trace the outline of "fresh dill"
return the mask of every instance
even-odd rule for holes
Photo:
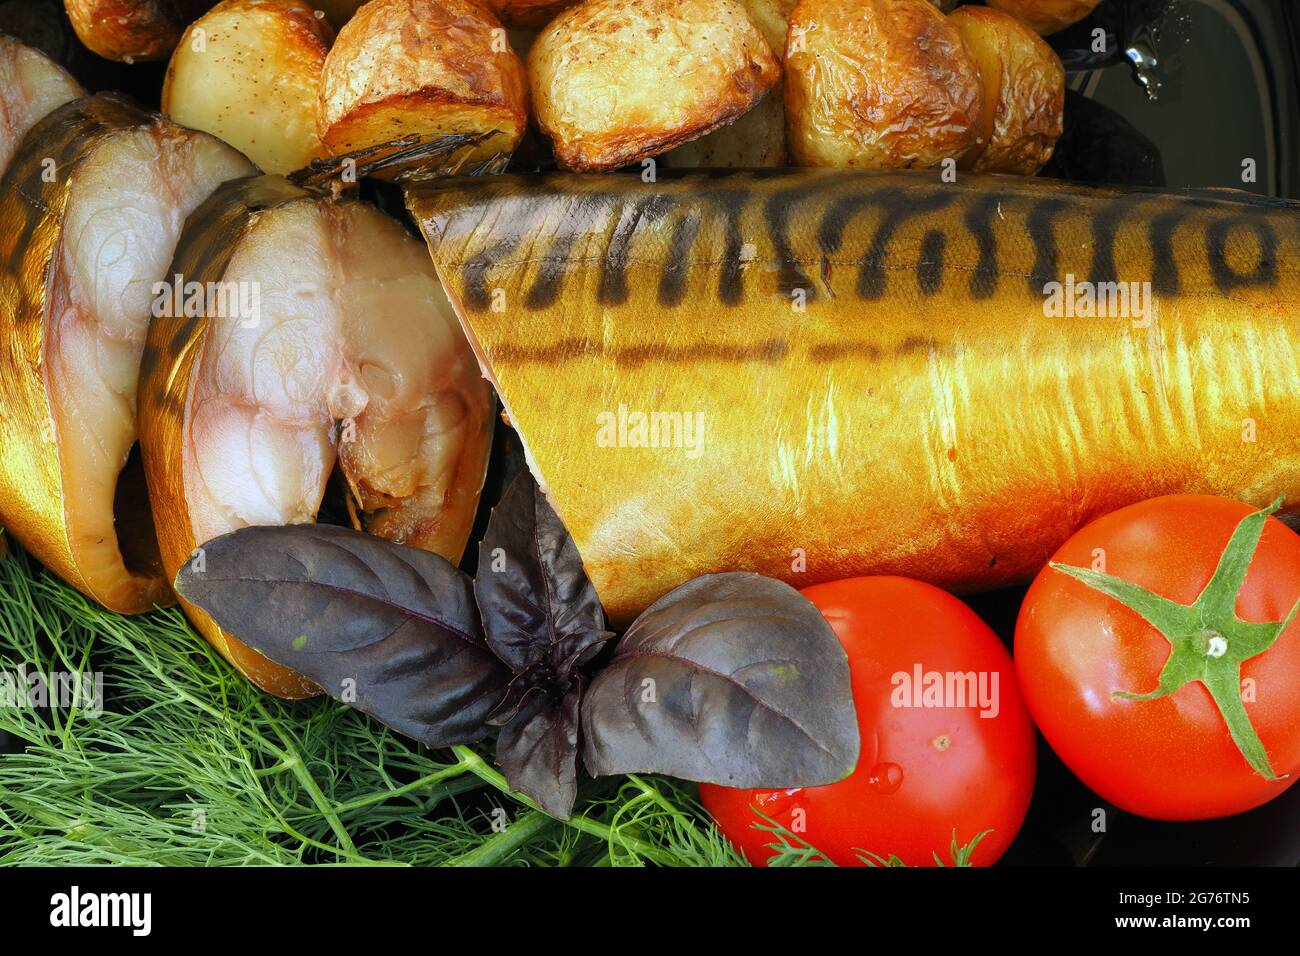
[[[509,789],[483,747],[431,751],[328,697],[290,703],[264,694],[232,670],[173,608],[129,618],[99,608],[14,549],[0,560],[0,672],[101,674],[104,699],[95,708],[0,706],[0,865],[338,865],[745,866],[746,860],[710,822],[691,785],[667,778],[636,775],[587,782],[571,820],[555,820]],[[834,866],[821,851],[765,817],[756,826],[772,834],[775,866]],[[965,865],[982,834],[965,847],[950,847],[953,864]],[[901,865],[897,858],[862,854],[867,865]]]
[[[263,694],[238,675],[194,632],[175,608],[130,618],[99,609],[16,550],[0,562],[0,669],[9,672],[102,674],[102,707],[0,707],[0,795],[0,864],[257,865],[744,865],[744,860],[708,821],[690,786],[664,778],[634,777],[589,781],[571,821],[555,821],[510,792],[498,772],[476,747],[434,752],[327,698],[290,703]]]

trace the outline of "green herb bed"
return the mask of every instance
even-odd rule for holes
[[[572,820],[555,821],[510,792],[483,747],[430,751],[328,697],[289,703],[263,694],[229,668],[174,608],[129,619],[98,608],[17,552],[0,561],[0,668],[9,672],[102,672],[104,711],[96,716],[73,709],[0,708],[0,730],[10,735],[0,759],[0,864],[263,865],[744,865],[744,861],[708,822],[690,787],[665,778],[633,776],[586,782]],[[787,832],[773,837],[789,849],[777,861],[800,865],[826,861]]]

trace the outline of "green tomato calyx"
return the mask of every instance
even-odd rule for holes
[[[1227,639],[1216,631],[1206,628],[1201,631],[1199,648],[1204,655],[1214,658],[1223,657],[1228,648]]]
[[[1050,563],[1051,568],[1074,578],[1128,607],[1154,627],[1171,645],[1171,652],[1159,675],[1156,688],[1146,693],[1113,691],[1115,699],[1147,701],[1170,695],[1193,681],[1200,681],[1210,693],[1239,751],[1254,770],[1271,781],[1279,779],[1247,713],[1241,690],[1241,664],[1269,649],[1300,611],[1299,599],[1282,621],[1264,623],[1241,621],[1236,614],[1236,602],[1268,517],[1281,508],[1281,495],[1271,505],[1244,517],[1235,529],[1208,584],[1191,605],[1183,605],[1163,597],[1135,583],[1088,569]]]

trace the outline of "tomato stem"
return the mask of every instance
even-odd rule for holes
[[[1271,647],[1300,611],[1300,599],[1282,621],[1264,623],[1243,621],[1236,616],[1236,603],[1268,517],[1281,507],[1281,496],[1269,506],[1243,518],[1232,534],[1212,578],[1192,605],[1183,605],[1163,597],[1135,583],[1092,570],[1053,563],[1049,566],[1116,600],[1142,617],[1171,644],[1171,652],[1159,675],[1156,689],[1143,693],[1118,690],[1112,693],[1113,698],[1145,702],[1170,695],[1193,681],[1200,681],[1211,695],[1237,748],[1255,771],[1270,780],[1283,779],[1275,773],[1246,710],[1241,691],[1241,664]]]

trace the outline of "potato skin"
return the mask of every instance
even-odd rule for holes
[[[1099,4],[1101,0],[985,0],[989,6],[1007,13],[1024,22],[1041,35],[1051,34],[1086,18]]]
[[[334,37],[331,29],[306,0],[224,0],[191,25],[173,53],[162,88],[161,110],[182,125],[209,132],[237,148],[268,173],[286,173],[302,168],[323,151],[315,126],[316,100],[326,54]],[[202,29],[203,50],[194,49]]]
[[[521,61],[509,45],[504,27],[489,11],[472,0],[370,0],[343,27],[325,62],[317,110],[317,128],[328,154],[338,155],[412,134],[501,131],[481,145],[474,154],[485,156],[513,149],[526,127],[528,112],[527,81]]]
[[[528,75],[539,128],[551,138],[559,165],[577,171],[607,170],[662,153],[723,126],[750,110],[780,79],[780,65],[766,41],[737,0],[591,0],[560,14],[540,33],[528,56]]]
[[[213,5],[216,0],[65,0],[65,8],[78,38],[92,51],[107,59],[121,61],[143,61],[164,59],[170,54],[187,25]]]
[[[792,13],[787,41],[785,95],[789,148],[795,164],[811,166],[850,166],[875,169],[925,167],[963,155],[974,142],[981,99],[978,72],[957,31],[928,0],[802,0]]]
[[[581,0],[483,0],[484,5],[501,20],[504,25],[510,28],[536,29],[544,26],[558,14],[564,10],[577,4]]]
[[[962,167],[980,171],[1033,175],[1049,160],[1063,129],[1065,71],[1055,51],[1027,25],[1009,15],[988,7],[962,7],[949,16],[949,22],[958,29],[980,72],[984,90],[979,128],[986,132],[963,158]]]

